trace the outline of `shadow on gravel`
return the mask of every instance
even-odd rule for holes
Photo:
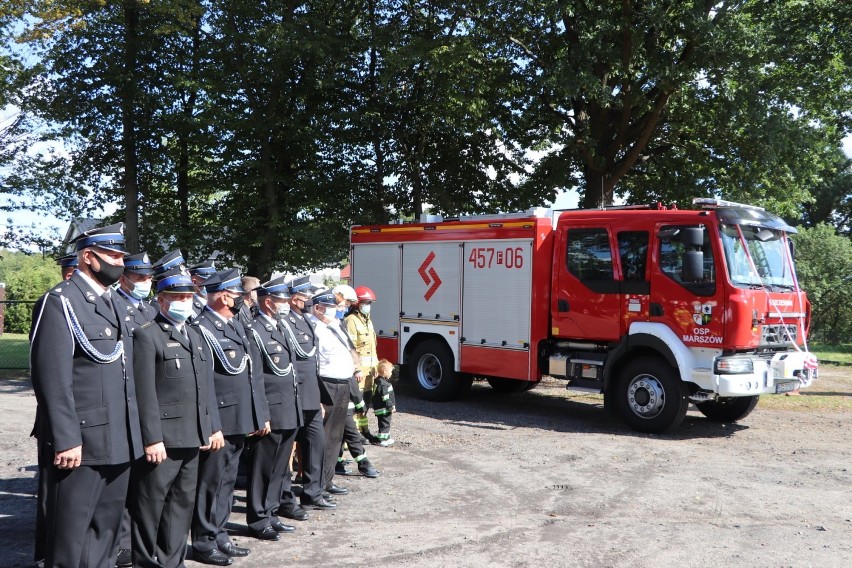
[[[7,393],[11,394],[24,393],[30,393],[33,391],[32,384],[28,376],[15,376],[11,377],[4,373],[4,374],[0,379],[0,393]]]
[[[36,501],[35,496],[37,483],[34,477],[35,465],[25,469],[33,471],[32,476],[24,478],[0,479],[0,532],[3,536],[4,548],[2,555],[4,566],[28,566],[32,564],[33,545]]]
[[[648,434],[633,431],[616,416],[609,415],[599,400],[578,394],[574,399],[566,397],[562,389],[540,388],[516,394],[499,394],[486,384],[474,383],[468,395],[461,399],[444,402],[432,402],[417,398],[411,385],[404,381],[400,381],[395,384],[395,392],[398,396],[397,411],[433,418],[472,428],[495,430],[504,430],[518,428],[530,428],[569,433],[608,433],[614,435],[677,441],[690,439],[730,437],[740,431],[749,429],[746,424],[723,424],[709,421],[697,413],[689,413],[680,428],[664,434]]]

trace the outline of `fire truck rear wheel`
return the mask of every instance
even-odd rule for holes
[[[435,401],[443,401],[455,398],[470,386],[471,381],[467,376],[454,372],[454,360],[451,352],[446,344],[441,341],[433,339],[428,339],[415,346],[411,354],[410,373],[413,385],[420,397]]]
[[[750,396],[748,397],[721,397],[717,400],[698,403],[695,406],[701,413],[711,421],[720,422],[734,422],[744,418],[752,412],[758,403],[759,396]]]
[[[642,357],[627,364],[620,375],[616,388],[616,401],[619,412],[628,425],[641,432],[658,433],[678,427],[684,420],[689,402],[687,388],[677,375],[677,371],[661,359],[654,357]]]

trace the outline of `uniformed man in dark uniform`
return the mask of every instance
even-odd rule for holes
[[[337,506],[323,496],[322,474],[325,445],[322,404],[331,405],[332,400],[324,385],[319,378],[316,354],[317,342],[313,327],[304,317],[305,304],[315,290],[307,277],[294,278],[289,284],[290,302],[291,309],[288,315],[279,321],[290,345],[303,411],[303,424],[299,429],[296,440],[299,444],[304,483],[301,498],[301,506],[319,509],[333,509]],[[279,514],[289,518],[296,518],[304,515],[298,513],[292,492],[284,491]]]
[[[77,254],[75,253],[71,253],[60,258],[57,262],[61,269],[61,274],[62,280],[67,280],[76,269],[78,265]]]
[[[190,276],[181,267],[164,272],[157,286],[158,315],[134,332],[134,371],[145,456],[134,464],[132,474],[133,548],[133,565],[139,567],[183,567],[186,553],[186,542],[192,520],[197,485],[200,450],[218,451],[224,445],[213,381],[212,353],[198,331],[185,323],[192,311],[192,296],[194,289]]]
[[[46,467],[52,467],[52,456],[48,456],[48,459],[43,463],[39,460],[38,467],[38,478],[36,524],[36,530],[34,542],[34,556],[35,564],[40,567],[44,565],[44,540],[46,528],[46,521],[45,517],[46,511],[47,486],[46,485],[47,480]],[[63,281],[69,279],[77,267],[78,263],[76,252],[57,259],[57,263],[61,269],[61,278]],[[36,430],[38,417],[36,423],[30,435],[36,437],[38,434]]]
[[[253,457],[250,466],[246,517],[251,533],[257,538],[265,540],[279,540],[278,532],[292,532],[295,528],[280,521],[276,515],[283,491],[290,492],[291,487],[289,462],[297,432],[303,421],[302,409],[288,342],[278,323],[279,318],[289,314],[288,287],[282,277],[264,284],[256,289],[259,310],[249,331],[249,339],[255,341],[263,363],[265,391],[270,413],[271,433],[254,442]]]
[[[207,564],[228,565],[232,557],[249,555],[249,549],[233,545],[225,528],[231,510],[239,460],[247,435],[265,435],[269,433],[269,413],[265,395],[262,367],[258,353],[249,341],[246,331],[235,317],[242,303],[240,276],[236,269],[227,269],[216,273],[206,280],[205,284],[208,294],[208,302],[200,316],[193,321],[193,326],[199,330],[213,353],[215,390],[225,444],[221,451],[202,455],[192,532],[193,559]]]
[[[145,301],[149,299],[152,287],[153,267],[147,254],[143,252],[126,257],[124,273],[119,281],[120,285],[118,292],[122,300],[135,309],[138,313],[133,315],[138,327],[151,320],[157,315],[157,307]]]
[[[122,307],[117,310],[120,314],[124,314],[124,319],[130,319],[132,331],[153,319],[157,313],[157,308],[147,301],[150,295],[154,270],[147,253],[143,252],[126,256],[124,260],[124,272],[119,281],[116,297]],[[131,546],[131,522],[128,496],[128,503],[123,514],[119,535],[119,543],[115,565],[122,568],[133,566]]]
[[[117,541],[117,535],[129,483],[131,462],[142,455],[142,448],[132,364],[133,353],[130,324],[118,312],[109,287],[117,281],[123,272],[124,242],[123,223],[84,232],[75,241],[78,254],[78,268],[70,277],[41,297],[34,307],[30,338],[31,346],[32,381],[38,404],[37,434],[42,463],[52,463],[46,468],[48,493],[46,507],[45,566],[110,566]]]
[[[188,269],[195,287],[195,292],[193,298],[193,310],[196,317],[203,309],[206,304],[207,299],[206,294],[206,290],[204,287],[204,282],[217,271],[212,259],[208,259],[190,267]]]

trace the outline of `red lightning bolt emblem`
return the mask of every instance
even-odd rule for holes
[[[427,302],[433,296],[442,283],[434,268],[434,267],[429,266],[435,258],[435,253],[431,251],[419,268],[418,272],[428,288],[424,296]]]

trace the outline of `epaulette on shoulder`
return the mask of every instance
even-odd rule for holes
[[[56,285],[53,289],[50,290],[50,293],[60,294],[61,295],[65,288],[66,288],[72,284],[69,281],[65,280]]]

